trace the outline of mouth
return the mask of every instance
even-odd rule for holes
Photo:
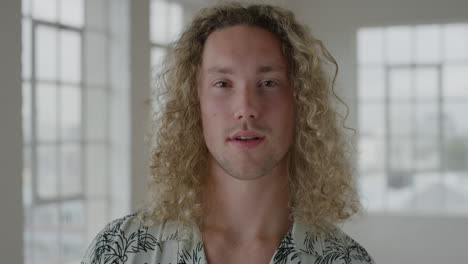
[[[258,146],[265,138],[266,137],[258,133],[250,131],[242,131],[240,132],[235,134],[228,139],[228,142],[233,144],[237,147],[243,149],[252,149]]]
[[[245,136],[240,136],[233,139],[235,140],[246,141],[254,140],[258,140],[261,138],[256,136],[244,137]]]

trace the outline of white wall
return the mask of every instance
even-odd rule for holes
[[[130,74],[132,92],[130,94],[130,100],[132,116],[131,121],[131,132],[132,142],[130,152],[131,150],[131,189],[132,211],[137,209],[145,197],[144,193],[147,173],[148,170],[146,166],[145,134],[147,127],[148,114],[145,102],[149,98],[150,92],[150,51],[149,28],[149,1],[130,1],[130,50],[131,58],[130,63],[131,76]]]
[[[464,217],[457,218],[453,217],[434,216],[430,217],[426,216],[413,216],[378,214],[375,214],[362,217],[358,217],[344,226],[344,230],[363,245],[371,254],[374,258],[377,264],[410,263],[438,264],[443,263],[466,263],[468,258],[468,218]]]
[[[0,174],[0,236],[4,242],[0,242],[0,254],[2,263],[23,263],[23,246],[22,235],[23,231],[22,194],[22,150],[21,115],[21,7],[21,1],[11,0],[0,2],[0,81]]]
[[[337,85],[339,91],[351,108],[350,125],[357,128],[356,111],[357,80],[356,37],[357,28],[365,26],[379,26],[436,23],[468,22],[468,1],[446,0],[394,0],[390,1],[378,0],[358,0],[348,1],[326,0],[297,0],[290,3],[301,22],[308,24],[317,37],[323,40],[337,60],[340,66],[340,73]],[[344,229],[360,242],[368,249],[379,264],[402,263],[465,263],[468,258],[468,217],[449,217],[394,215],[378,215],[372,214],[359,217],[344,225]]]

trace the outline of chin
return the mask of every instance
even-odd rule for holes
[[[264,167],[259,167],[254,164],[250,165],[252,166],[236,167],[238,169],[234,169],[234,167],[230,166],[224,166],[223,168],[226,173],[232,177],[237,179],[240,180],[254,180],[262,178],[268,175],[268,173],[272,171],[273,170],[275,166],[271,166],[271,164],[267,164],[266,163]]]
[[[245,181],[256,180],[261,178],[265,176],[267,174],[263,173],[247,172],[243,173],[233,174],[229,173],[230,176],[239,180]]]

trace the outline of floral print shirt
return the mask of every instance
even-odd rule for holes
[[[145,226],[139,219],[136,214],[131,214],[110,223],[95,237],[84,256],[81,264],[201,264],[207,264],[200,232],[197,228],[187,232],[181,232],[175,224],[169,222],[163,225]],[[269,264],[304,264],[308,263],[321,264],[374,264],[373,260],[365,249],[338,228],[323,236],[316,236],[306,230],[303,224],[296,221],[282,239]]]

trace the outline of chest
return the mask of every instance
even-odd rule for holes
[[[224,264],[235,264],[239,263],[250,264],[269,264],[274,257],[278,244],[273,242],[274,243],[265,243],[258,245],[253,244],[235,245],[230,244],[226,243],[209,243],[208,240],[205,246],[205,252],[208,263],[213,264],[223,263]]]

